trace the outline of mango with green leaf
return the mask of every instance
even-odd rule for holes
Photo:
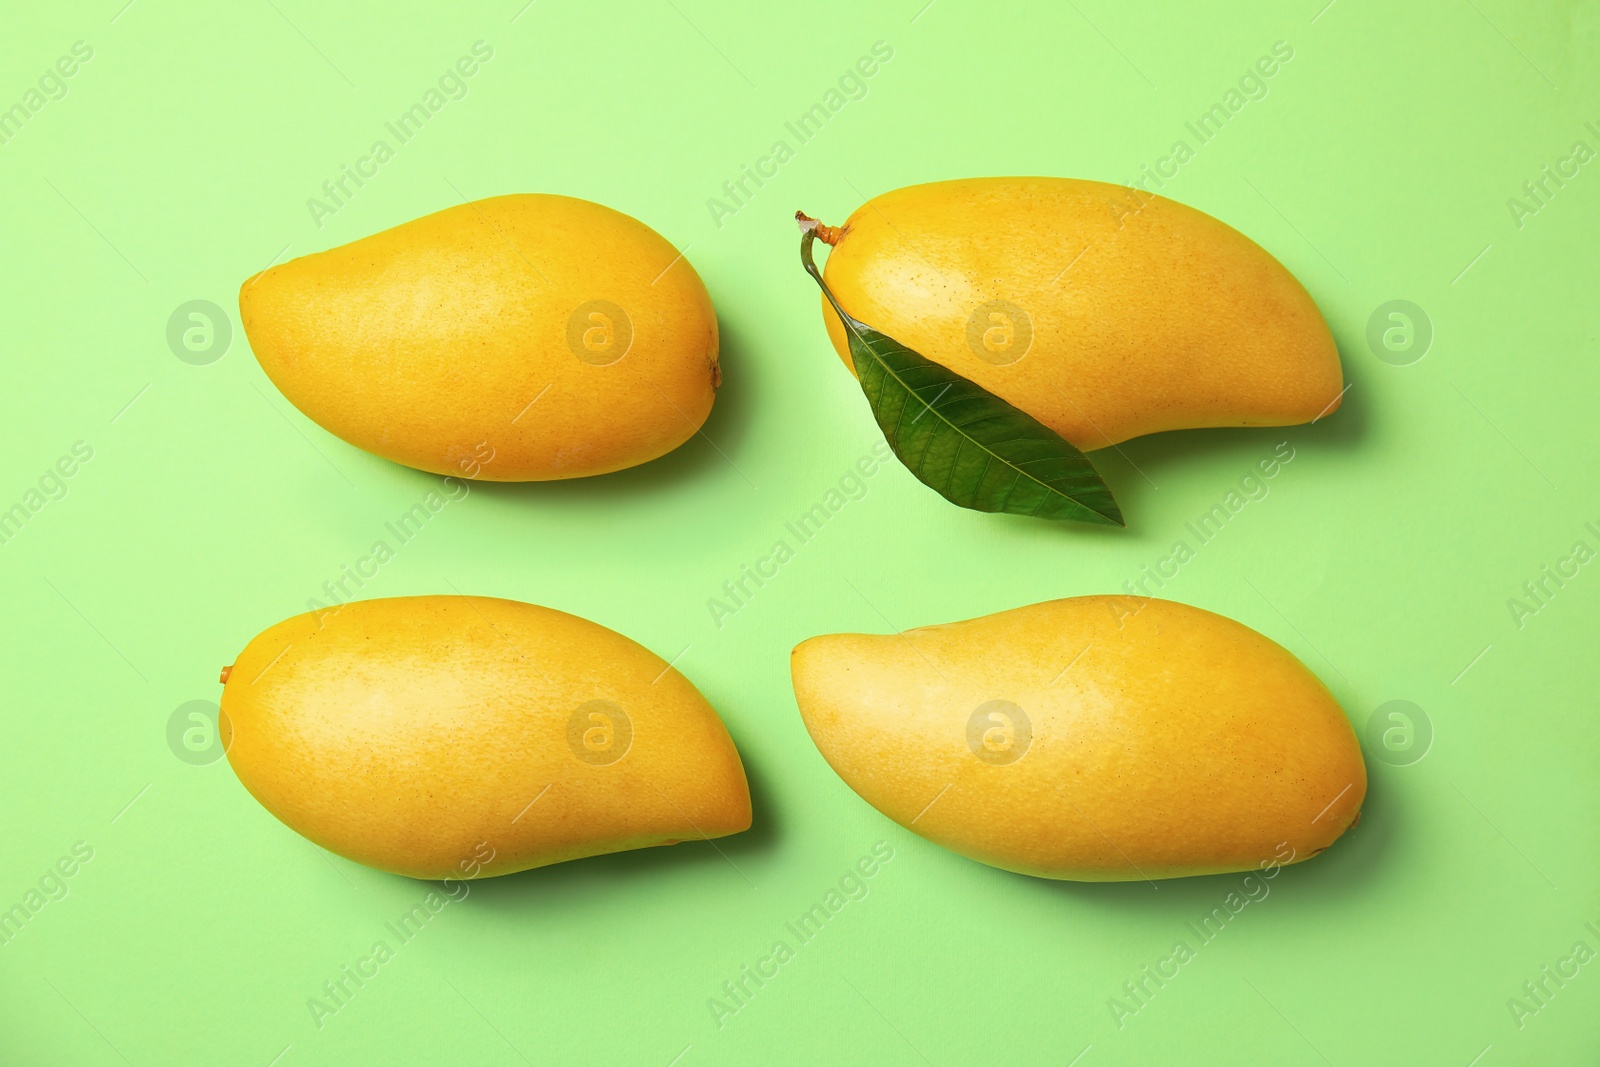
[[[900,391],[914,411],[971,407],[958,399],[966,382],[1028,417],[1022,420],[960,410],[948,434],[953,458],[926,470],[914,448],[900,456],[921,479],[965,507],[1114,522],[1107,491],[1087,461],[1073,455],[1153,432],[1203,427],[1291,425],[1313,421],[1336,410],[1344,391],[1339,356],[1327,324],[1307,291],[1285,267],[1249,238],[1207,214],[1155,194],[1105,183],[1061,178],[989,178],[948,181],[908,187],[875,197],[835,228],[801,216],[803,228],[832,247],[822,276],[824,320],[835,347],[866,388],[887,435],[895,431]],[[888,420],[863,371],[862,350],[888,351],[876,338],[950,373],[928,390],[918,388],[937,373],[921,371],[915,383],[868,352],[868,363],[888,374]],[[1033,513],[1029,470],[1054,463],[1068,481],[1057,488],[1094,517],[1046,503]],[[1047,461],[1025,449],[1020,459],[994,447],[1017,435],[1042,442],[1034,422],[1071,446]],[[991,484],[960,499],[943,489],[967,477]]]

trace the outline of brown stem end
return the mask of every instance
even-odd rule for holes
[[[815,232],[816,236],[831,247],[836,246],[845,234],[845,227],[830,227],[798,210],[795,218],[803,231],[809,229]]]

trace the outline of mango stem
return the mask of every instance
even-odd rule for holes
[[[221,667],[219,681],[222,684],[226,684],[233,668],[232,665]]]
[[[815,265],[813,249],[814,241],[823,227],[815,220],[797,211],[796,216],[802,234],[800,254],[804,269],[816,282],[845,327],[866,343],[862,335],[867,326],[846,313],[826,283],[821,272]]]
[[[822,224],[817,220],[797,210],[796,219],[803,230],[810,228],[823,242],[831,247],[837,245],[844,235],[845,229],[841,227],[837,228]]]

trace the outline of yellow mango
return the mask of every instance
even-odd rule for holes
[[[915,185],[878,196],[856,211],[842,227],[821,227],[818,235],[834,246],[825,265],[825,279],[848,314],[1019,407],[1085,451],[1145,434],[1183,428],[1286,425],[1307,422],[1336,410],[1343,388],[1338,352],[1323,317],[1301,284],[1263,248],[1215,218],[1164,197],[1101,182],[1053,178],[986,178]],[[834,347],[853,371],[844,326],[824,298],[823,314]]]
[[[581,857],[738,833],[751,825],[750,795],[739,755],[718,715],[688,680],[653,653],[613,630],[560,611],[508,600],[462,596],[419,596],[356,602],[287,619],[256,636],[224,673],[220,723],[228,759],[246,789],[282,822],[324,848],[368,866],[427,880],[498,875]]]
[[[1310,671],[1278,644],[1234,621],[1184,604],[1136,597],[1087,596],[1036,604],[962,622],[887,635],[839,634],[811,638],[792,652],[793,686],[806,727],[826,761],[859,796],[910,831],[980,862],[1030,876],[1087,881],[1154,879],[1275,867],[1309,858],[1325,849],[1358,819],[1367,778],[1357,738],[1334,698]]]
[[[717,320],[698,274],[670,243],[641,222],[602,205],[563,196],[522,193],[456,206],[330,250],[271,267],[242,284],[239,304],[245,332],[264,371],[290,402],[328,431],[367,451],[420,470],[497,481],[553,480],[611,472],[662,456],[694,435],[708,416],[720,378]]]

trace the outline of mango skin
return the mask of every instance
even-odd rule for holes
[[[983,178],[916,185],[877,196],[850,216],[825,264],[824,276],[846,312],[921,354],[961,374],[1037,418],[1084,451],[1142,435],[1176,428],[1297,425],[1336,411],[1343,388],[1339,356],[1327,324],[1303,286],[1261,246],[1209,215],[1157,195],[1100,182],[1055,178]],[[822,312],[834,346],[853,373],[844,326],[824,298]],[[992,300],[1021,309],[1032,329],[1030,344],[1014,311],[983,309]]]
[[[363,601],[287,619],[252,639],[228,673],[221,701],[221,725],[229,761],[246,789],[282,822],[324,848],[371,867],[422,879],[497,875],[594,855],[738,833],[751,825],[750,795],[739,755],[717,714],[688,680],[648,650],[612,630],[560,611],[508,600],[461,596],[422,596]],[[619,717],[611,715],[611,734],[583,734],[607,726],[578,711],[598,699],[622,708],[631,724],[631,743],[623,747]]]
[[[1356,736],[1332,695],[1293,655],[1255,631],[1219,615],[1169,601],[1119,596],[1088,596],[1041,603],[966,621],[887,635],[836,634],[811,638],[793,650],[791,675],[806,729],[829,764],[863,799],[906,828],[960,854],[1002,869],[1045,878],[1091,881],[1154,879],[1248,870],[1304,860],[1328,847],[1357,819],[1366,789],[1366,772]],[[994,700],[1011,701],[1027,718],[1008,712],[1009,723],[976,710]]]
[[[720,378],[718,326],[710,298],[694,270],[670,243],[638,220],[598,204],[563,196],[520,193],[459,205],[330,250],[275,266],[245,281],[239,293],[243,328],[264,371],[290,402],[325,429],[362,449],[419,470],[498,481],[555,480],[610,472],[658,458],[694,436],[709,414]],[[622,309],[628,328],[605,311],[584,310],[594,300]]]

